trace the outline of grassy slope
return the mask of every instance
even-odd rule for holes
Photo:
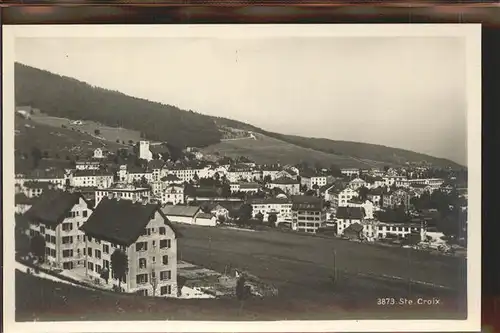
[[[40,149],[42,153],[47,152],[50,158],[58,158],[65,161],[66,157],[72,158],[76,155],[87,155],[92,153],[95,148],[102,147],[112,151],[126,146],[112,142],[102,141],[95,138],[90,135],[66,129],[55,127],[16,117],[15,122],[15,127],[18,132],[15,136],[16,166],[16,171],[26,171],[30,169],[31,161],[30,162],[32,148],[36,147]],[[20,156],[25,153],[28,157],[28,160],[21,160]],[[24,126],[26,125],[33,126],[33,128]]]
[[[219,125],[252,131],[282,141],[301,147],[339,156],[348,156],[363,160],[378,161],[381,163],[402,165],[406,162],[417,162],[426,161],[434,165],[442,167],[463,168],[461,165],[449,160],[407,150],[379,145],[373,144],[317,138],[313,138],[291,135],[281,134],[267,131],[260,128],[237,121],[224,118],[214,117],[215,122]]]
[[[258,134],[256,136],[257,140],[249,139],[243,139],[226,141],[204,148],[204,152],[210,154],[218,153],[222,155],[233,157],[246,156],[258,163],[274,163],[278,161],[283,164],[296,164],[305,161],[311,165],[318,163],[327,166],[334,164],[340,167],[347,167],[368,168],[378,163],[366,163],[352,157],[326,153],[292,144],[285,141]]]

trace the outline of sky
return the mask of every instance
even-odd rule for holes
[[[281,133],[378,144],[411,150],[449,159],[467,166],[465,40],[457,37],[282,37],[251,39],[205,38],[90,38],[16,38],[16,61],[55,73],[72,77],[96,86],[119,91],[125,94],[171,105],[209,115],[226,117],[246,122],[264,129]]]

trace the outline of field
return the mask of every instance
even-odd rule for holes
[[[413,279],[464,290],[460,276],[461,259],[450,257],[443,257],[412,251],[411,263],[406,249],[379,247],[336,240],[277,232],[252,232],[204,227],[178,225],[183,237],[178,240],[179,259],[191,262],[222,272],[227,264],[246,271],[279,288],[278,296],[261,299],[250,299],[241,304],[235,299],[191,299],[183,300],[154,298],[94,291],[90,291],[16,272],[16,321],[83,320],[271,320],[294,319],[326,320],[345,319],[463,319],[466,309],[464,296],[458,291],[412,283],[411,287],[405,279],[411,275]],[[441,305],[377,306],[378,297],[403,298],[416,301],[420,297],[427,299],[440,298]],[[338,282],[334,285],[329,278],[333,271],[333,250],[335,250]],[[402,277],[402,282],[384,276],[382,274]]]
[[[97,128],[100,132],[99,137],[114,143],[118,140],[128,144],[129,140],[133,141],[135,143],[141,140],[140,136],[140,132],[122,128],[116,128],[107,126],[91,121],[84,120],[82,125],[75,125],[71,123],[75,120],[72,120],[64,118],[54,117],[40,113],[32,116],[32,120],[37,123],[53,126],[59,128],[63,125],[68,127],[69,129],[74,128],[75,130],[79,130],[90,135],[94,135],[94,132]]]
[[[357,307],[359,311],[369,310],[379,297],[390,297],[415,299],[419,297],[438,297],[444,300],[443,308],[453,307],[457,312],[465,303],[464,294],[466,289],[463,274],[466,268],[465,259],[440,256],[408,249],[379,246],[275,231],[265,232],[253,232],[225,229],[206,228],[194,226],[180,226],[180,231],[183,236],[178,242],[180,258],[222,272],[227,264],[245,270],[278,288],[280,299],[297,301],[327,303],[333,300]],[[335,285],[329,279],[337,271],[338,281]]]
[[[353,158],[349,156],[343,156],[326,153],[302,147],[260,134],[255,134],[257,140],[251,139],[245,139],[225,141],[207,147],[202,151],[206,154],[213,154],[218,153],[222,156],[236,157],[245,156],[260,164],[271,163],[275,163],[278,161],[283,164],[296,164],[304,161],[311,165],[319,163],[327,167],[334,164],[340,167],[345,167],[368,168],[374,166],[382,167],[384,164]]]

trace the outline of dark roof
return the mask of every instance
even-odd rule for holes
[[[65,218],[74,205],[78,203],[80,198],[85,199],[80,193],[72,193],[63,191],[47,190],[42,193],[34,202],[32,207],[26,212],[26,216],[30,219],[47,225],[56,226],[60,224]],[[89,204],[87,208],[92,208]]]
[[[165,181],[180,181],[181,179],[175,175],[173,174],[169,174],[163,178],[165,178]]]
[[[15,202],[16,206],[18,204],[30,205],[33,204],[36,200],[38,198],[29,198],[23,193],[19,193],[15,195]]]
[[[323,207],[323,203],[321,199],[317,197],[309,196],[297,195],[291,197],[292,203],[292,210],[321,210]]]
[[[102,170],[76,170],[73,174],[74,177],[97,176],[113,176],[113,173]]]
[[[298,180],[287,177],[280,177],[270,182],[270,184],[281,184],[285,185],[290,184],[299,184],[299,182]]]
[[[144,229],[157,212],[163,217],[165,224],[169,226],[178,238],[177,232],[170,222],[156,204],[143,204],[139,202],[134,202],[130,200],[120,200],[103,198],[95,209],[93,213],[80,229],[90,236],[103,240],[122,245],[129,246],[134,243],[143,232]]]
[[[207,213],[201,212],[203,213],[199,213],[197,216],[197,218],[210,219],[211,219],[215,216],[211,215],[213,214]]]
[[[337,207],[336,217],[340,219],[360,219],[364,218],[365,214],[364,208],[360,207]]]
[[[171,205],[167,205],[162,208],[162,212],[166,215],[174,216],[178,216],[193,217],[199,212],[200,208],[199,206],[193,206]]]
[[[361,224],[357,223],[354,223],[350,225],[343,231],[348,233],[351,232],[358,233],[362,231],[363,230],[363,226]]]
[[[64,170],[58,169],[46,169],[48,170],[40,169],[36,169],[31,172],[30,173],[27,178],[44,179],[60,178],[64,178],[64,174],[65,174]]]
[[[260,185],[257,183],[239,183],[240,187],[240,188],[247,189],[260,188]]]
[[[291,202],[287,199],[271,198],[261,199],[263,198],[257,198],[259,199],[254,199],[248,200],[248,203],[251,204],[286,204]]]
[[[24,187],[29,188],[34,188],[49,189],[49,188],[54,186],[54,184],[47,182],[29,181],[25,182],[24,183]]]
[[[148,162],[148,168],[151,169],[161,169],[165,163],[161,160],[150,160],[152,161]]]

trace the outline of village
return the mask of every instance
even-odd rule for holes
[[[18,264],[27,272],[43,271],[47,274],[90,287],[158,297],[195,298],[239,297],[242,292],[263,297],[276,295],[278,290],[255,275],[227,265],[222,272],[203,267],[203,263],[191,263],[183,259],[177,244],[183,241],[182,229],[189,226],[255,232],[277,232],[374,244],[379,246],[410,247],[418,251],[432,251],[441,255],[466,255],[467,188],[462,175],[450,169],[438,169],[425,164],[365,169],[312,167],[304,163],[300,165],[258,165],[244,157],[232,159],[226,156],[206,156],[197,148],[188,148],[175,156],[163,145],[143,140],[132,146],[113,152],[97,147],[91,155],[77,159],[71,167],[39,167],[29,172],[16,174],[16,243]]]

